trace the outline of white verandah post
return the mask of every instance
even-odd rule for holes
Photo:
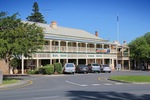
[[[24,55],[22,53],[22,74],[24,74]]]

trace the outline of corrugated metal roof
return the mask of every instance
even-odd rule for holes
[[[45,36],[44,38],[49,40],[50,39],[54,39],[60,41],[58,40],[66,41],[70,41],[79,42],[86,43],[99,44],[104,44],[117,45],[111,42],[101,42],[103,41],[100,42],[91,40],[87,40],[81,39],[83,40],[79,39],[67,38],[63,38],[50,36]]]
[[[71,28],[57,26],[57,28],[54,28],[50,27],[50,24],[36,23],[36,25],[43,28],[44,30],[44,34],[47,39],[51,37],[53,37],[53,39],[58,39],[59,37],[60,41],[62,39],[63,41],[66,37],[66,41],[68,37],[68,40],[75,40],[88,42],[89,41],[95,43],[100,43],[98,42],[109,44],[115,44],[113,43],[112,43],[107,40],[105,40],[94,35],[90,34],[90,33],[83,30]],[[33,24],[34,22],[27,21],[23,21],[21,22],[26,23]]]

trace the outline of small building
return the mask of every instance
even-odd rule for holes
[[[117,51],[117,58],[118,64],[120,64],[122,68],[120,69],[126,70],[130,69],[128,70],[132,69],[130,67],[130,50],[129,45],[128,47],[125,40],[123,45],[118,44],[117,47],[118,48]]]

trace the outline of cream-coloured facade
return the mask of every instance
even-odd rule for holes
[[[46,41],[45,45],[43,45],[43,49],[38,51],[32,55],[32,58],[25,58],[22,54],[22,63],[20,69],[22,74],[23,74],[29,69],[34,69],[43,66],[47,64],[52,64],[56,62],[60,62],[63,64],[70,62],[77,64],[75,65],[82,64],[94,63],[103,64],[109,64],[114,71],[116,68],[116,64],[120,63],[122,65],[122,69],[126,69],[126,68],[130,69],[129,53],[129,49],[127,45],[124,43],[124,45],[120,45],[117,43],[102,39],[103,38],[98,37],[98,32],[95,32],[95,36],[83,30],[70,28],[62,27],[58,26],[56,22],[53,21],[50,25],[46,24],[38,23],[35,24],[38,26],[43,27],[44,31],[44,37]],[[32,24],[33,22],[24,21],[22,22]],[[126,63],[128,67],[124,67],[126,66]]]
[[[127,69],[131,70],[129,69],[131,69],[130,64],[131,66],[130,61],[130,50],[128,46],[127,47],[125,40],[123,45],[118,45],[117,48],[118,48],[117,53],[117,58],[118,64],[121,64],[122,65],[122,69],[126,70]]]

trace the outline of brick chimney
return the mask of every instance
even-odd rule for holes
[[[50,27],[56,29],[57,27],[57,22],[53,21],[52,20]]]
[[[98,36],[98,31],[95,31],[95,36],[99,37]]]

